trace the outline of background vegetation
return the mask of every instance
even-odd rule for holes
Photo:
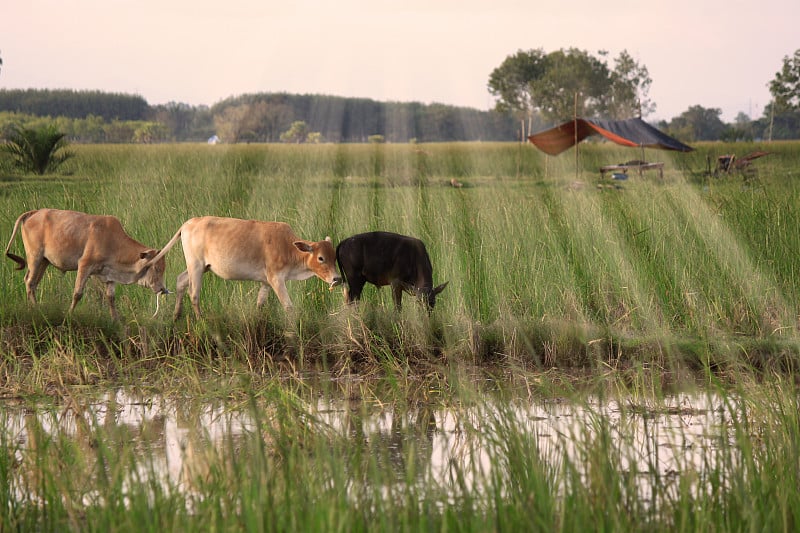
[[[625,119],[637,116],[646,117],[656,109],[656,103],[649,99],[649,89],[652,82],[647,67],[635,60],[624,50],[608,65],[607,52],[599,51],[596,56],[575,48],[557,50],[548,53],[540,48],[519,51],[509,56],[491,73],[488,84],[489,91],[496,99],[496,110],[511,113],[521,122],[519,130],[532,132],[541,129],[543,124],[551,126],[571,119],[575,116],[604,119]],[[773,100],[766,106],[762,117],[751,117],[741,111],[731,125],[723,123],[720,109],[692,105],[677,117],[660,121],[658,126],[686,142],[709,140],[750,141],[757,139],[791,139],[800,137],[800,53],[799,49],[792,57],[784,56],[783,67],[768,84]]]
[[[88,143],[112,143],[182,141],[205,141],[215,134],[224,142],[279,142],[281,134],[290,129],[293,122],[303,121],[310,130],[320,134],[320,140],[328,142],[366,142],[370,135],[381,134],[390,142],[407,142],[413,138],[422,142],[484,140],[512,140],[518,137],[514,120],[507,114],[436,104],[381,102],[368,99],[345,98],[325,95],[251,94],[228,98],[210,106],[191,106],[179,103],[151,106],[141,97],[129,95],[59,90],[0,90],[0,137],[13,125],[35,126],[37,122],[55,123],[72,141]]]
[[[171,141],[205,141],[212,138],[228,143],[251,142],[365,142],[377,135],[390,142],[505,141],[524,139],[532,132],[572,119],[576,114],[585,118],[624,119],[636,116],[648,117],[657,107],[649,98],[651,80],[647,67],[634,59],[625,49],[609,64],[607,51],[592,53],[575,48],[546,52],[542,49],[520,50],[510,55],[489,74],[487,87],[496,107],[490,112],[438,104],[388,102],[323,95],[296,95],[281,93],[246,94],[224,99],[210,107],[173,102],[151,106],[141,96],[90,91],[50,90],[0,90],[0,137],[7,137],[13,127],[35,128],[52,123],[72,141],[98,143],[147,143]],[[686,142],[710,140],[745,141],[800,138],[800,50],[784,58],[782,68],[768,84],[773,100],[764,108],[763,117],[752,117],[741,111],[729,125],[721,121],[722,110],[693,105],[679,115],[659,122],[658,127]],[[304,137],[286,134],[295,124],[303,124],[312,135]]]

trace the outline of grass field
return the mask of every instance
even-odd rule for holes
[[[341,291],[328,292],[318,279],[288,284],[298,312],[287,318],[273,295],[262,313],[255,310],[257,283],[225,282],[207,273],[200,302],[207,317],[198,323],[189,312],[177,325],[170,320],[174,296],[165,297],[160,314],[154,318],[155,296],[139,286],[120,286],[116,293],[123,324],[111,323],[96,283],[72,317],[65,316],[75,276],[51,270],[39,287],[40,307],[26,305],[22,275],[8,259],[0,262],[3,338],[7,351],[36,359],[55,345],[77,345],[87,354],[156,357],[162,354],[237,356],[242,359],[312,361],[335,367],[380,357],[381,352],[420,360],[456,358],[489,363],[509,361],[526,368],[611,366],[648,363],[701,368],[746,364],[793,366],[798,350],[798,294],[800,290],[798,175],[796,142],[761,145],[700,145],[695,153],[646,152],[605,145],[582,145],[577,170],[573,152],[549,158],[528,145],[483,143],[418,145],[75,146],[76,156],[62,174],[36,177],[3,173],[0,183],[0,224],[9,236],[15,217],[29,209],[51,207],[116,215],[134,238],[155,248],[164,245],[186,218],[207,214],[288,222],[302,238],[339,240],[358,232],[379,229],[414,235],[426,242],[434,267],[434,283],[450,281],[430,321],[419,305],[406,305],[398,318],[392,309],[389,291],[367,286],[360,312],[343,308]],[[599,183],[599,166],[642,157],[666,162],[663,181],[653,174]],[[755,162],[756,174],[711,177],[707,171],[718,154],[746,152],[763,147],[774,153]],[[184,267],[179,245],[168,256],[168,287]],[[451,178],[464,184],[460,189],[450,186]],[[22,252],[19,236],[11,249]]]
[[[297,312],[287,316],[273,295],[263,310],[256,310],[257,283],[222,281],[206,273],[201,301],[206,317],[171,321],[172,297],[166,297],[156,317],[154,295],[138,286],[117,287],[118,324],[110,319],[100,283],[92,283],[74,315],[66,314],[75,274],[50,271],[40,285],[38,307],[26,304],[23,276],[9,259],[0,260],[0,395],[43,409],[36,401],[52,397],[53,420],[72,412],[77,420],[71,432],[59,433],[35,416],[26,417],[25,445],[0,431],[0,530],[247,531],[488,531],[698,531],[793,530],[797,523],[800,426],[796,404],[800,262],[797,143],[698,145],[695,153],[646,152],[604,145],[582,145],[577,167],[574,152],[548,158],[527,145],[474,143],[430,145],[80,146],[62,175],[15,176],[0,159],[0,226],[8,239],[16,216],[29,209],[50,207],[116,215],[136,240],[160,248],[190,216],[213,215],[286,221],[305,239],[341,238],[377,228],[413,235],[425,240],[434,266],[434,282],[450,281],[431,317],[409,299],[398,316],[388,291],[367,287],[359,308],[345,308],[341,293],[314,279],[288,285]],[[251,434],[205,450],[203,475],[184,479],[180,487],[147,482],[153,463],[124,424],[87,416],[98,392],[119,386],[173,398],[225,403],[257,420]],[[396,447],[334,430],[313,407],[317,397],[328,394],[389,409],[395,416],[425,405],[450,409],[465,454],[485,452],[491,476],[480,461],[450,464],[446,487],[419,476],[417,441],[407,435],[398,472]],[[660,435],[651,431],[642,443],[625,421],[648,420],[669,409],[663,398],[672,388],[698,379],[726,406],[725,432],[708,435],[705,465],[659,474]],[[587,395],[627,398],[621,424],[590,408],[586,432],[557,436],[577,453],[553,464],[542,460],[544,436],[519,425],[514,405],[539,398]],[[663,181],[652,175],[599,183],[599,166],[633,159],[666,162]],[[756,172],[713,177],[709,171],[718,154],[746,154],[756,148],[773,152],[755,163]],[[168,287],[184,267],[180,245],[168,254]],[[626,449],[636,449],[652,463],[642,469],[630,468]],[[319,372],[329,378],[322,392],[310,377]],[[481,434],[491,442],[479,451],[470,437]],[[8,410],[0,408],[0,426],[9,427]],[[654,482],[642,498],[642,475]]]

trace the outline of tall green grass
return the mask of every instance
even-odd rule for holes
[[[665,162],[665,176],[631,174],[627,181],[599,183],[599,166],[641,157],[640,151],[597,144],[581,145],[577,169],[573,152],[549,158],[528,145],[488,143],[418,145],[78,146],[65,174],[35,177],[6,174],[0,182],[0,224],[9,236],[14,219],[23,211],[47,206],[116,215],[134,238],[150,246],[163,246],[185,220],[193,216],[212,215],[287,221],[303,239],[333,238],[335,243],[354,233],[379,229],[414,235],[426,242],[433,263],[435,283],[450,281],[431,319],[408,298],[400,317],[394,316],[388,291],[367,286],[360,310],[344,309],[340,291],[329,292],[317,279],[289,284],[298,312],[287,318],[273,296],[263,311],[254,310],[258,284],[222,281],[207,273],[200,301],[207,318],[198,323],[191,314],[174,324],[169,320],[174,299],[166,298],[160,315],[151,319],[155,296],[136,286],[118,287],[118,306],[125,318],[120,326],[107,322],[101,288],[92,285],[69,324],[78,324],[80,333],[61,327],[75,276],[51,271],[40,285],[40,299],[59,335],[95,333],[90,352],[128,357],[235,357],[251,366],[265,358],[347,367],[354,361],[375,362],[384,353],[403,354],[421,360],[457,358],[480,362],[510,361],[531,368],[654,363],[661,367],[724,368],[741,364],[793,368],[798,349],[798,192],[797,144],[743,145],[707,144],[690,154],[649,151],[642,157]],[[27,309],[21,273],[4,260],[0,264],[0,314],[6,366],[16,368],[12,358],[39,358],[37,309]],[[756,161],[757,175],[714,177],[706,171],[717,154],[765,148],[775,153]],[[169,287],[184,266],[179,245],[167,257]],[[11,250],[21,251],[19,237]],[[456,178],[464,187],[449,186]]]
[[[643,436],[626,428],[639,420],[644,426],[674,406],[657,397],[637,396],[618,420],[589,403],[574,407],[587,421],[584,428],[568,434],[551,434],[534,420],[519,418],[518,404],[499,400],[486,389],[464,386],[448,395],[450,422],[438,419],[433,434],[452,441],[449,455],[435,457],[422,411],[426,404],[400,400],[403,389],[378,390],[363,381],[326,394],[344,394],[354,406],[347,412],[348,424],[332,425],[314,405],[320,390],[303,381],[262,388],[228,408],[247,413],[255,422],[245,434],[214,440],[197,421],[199,413],[184,402],[178,408],[187,428],[187,441],[180,451],[185,465],[177,477],[164,478],[157,447],[148,453],[147,424],[138,429],[107,419],[93,419],[85,407],[92,397],[74,396],[67,409],[75,412],[76,423],[68,430],[57,430],[61,407],[26,419],[23,439],[13,439],[6,430],[0,432],[0,527],[5,530],[224,531],[446,531],[585,531],[795,530],[798,519],[798,420],[793,383],[776,378],[770,385],[715,391],[725,408],[707,417],[729,416],[706,430],[697,463],[682,458],[680,449],[674,451],[677,468],[663,472],[663,438],[655,424]],[[407,422],[396,423],[385,439],[363,427],[370,404],[388,406],[392,416]],[[152,431],[158,435],[158,420],[154,418]],[[432,472],[433,462],[443,473]]]

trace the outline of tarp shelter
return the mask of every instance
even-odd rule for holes
[[[592,135],[599,134],[613,142],[624,146],[650,148],[679,151],[684,152],[693,151],[693,148],[680,142],[647,123],[640,118],[635,118],[626,120],[612,121],[577,119],[564,123],[558,126],[532,135],[528,137],[530,142],[549,155],[557,155]]]

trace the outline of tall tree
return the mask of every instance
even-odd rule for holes
[[[606,104],[606,114],[609,119],[625,119],[637,116],[644,117],[656,110],[656,105],[649,98],[649,90],[652,83],[648,70],[645,65],[641,65],[624,49],[615,60],[615,65],[611,73],[611,85],[610,94]]]
[[[515,54],[506,58],[500,66],[494,69],[490,75],[488,86],[489,93],[497,98],[495,109],[500,112],[510,112],[520,121],[522,137],[526,137],[525,121],[528,120],[528,131],[530,131],[531,123],[538,106],[532,83],[541,78],[545,72],[545,52],[541,49],[532,49],[527,51],[520,50]]]
[[[540,49],[519,52],[509,57],[491,73],[488,85],[489,91],[497,98],[496,111],[511,111],[517,119],[523,121],[528,120],[529,127],[534,117],[543,118],[550,122],[569,120],[576,114],[587,117],[623,119],[650,114],[655,108],[648,95],[652,81],[646,67],[638,62],[624,49],[615,60],[613,70],[609,68],[606,58],[607,52],[599,50],[598,57],[576,48],[557,50],[547,54]]]
[[[800,109],[800,49],[797,49],[792,57],[784,56],[782,69],[776,73],[775,77],[769,84],[769,89],[776,105],[774,111],[777,112],[787,110],[796,110]]]
[[[602,116],[605,110],[605,102],[611,86],[610,72],[606,63],[577,48],[571,48],[567,50],[562,49],[546,55],[544,75],[530,83],[543,115],[553,121],[569,120],[576,115],[592,117]]]

